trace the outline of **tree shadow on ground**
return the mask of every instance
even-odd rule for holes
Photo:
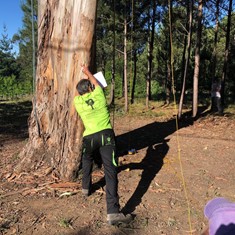
[[[32,102],[30,101],[23,101],[25,102],[0,103],[0,134],[2,135],[6,135],[9,139],[9,137],[13,137],[16,139],[24,139],[28,137],[28,125],[27,121],[30,114],[32,110]],[[2,137],[2,142],[3,144],[4,140]]]
[[[168,137],[179,129],[192,125],[195,120],[199,118],[202,113],[207,109],[206,105],[205,107],[199,107],[197,118],[191,118],[191,112],[184,113],[180,121],[175,118],[173,118],[164,122],[154,122],[129,132],[121,135],[117,136],[117,147],[119,156],[126,155],[130,147],[136,151],[147,148],[145,156],[140,163],[130,163],[119,167],[119,172],[129,168],[130,170],[141,169],[142,173],[141,178],[135,190],[130,198],[122,210],[123,213],[125,214],[134,212],[135,208],[141,203],[142,198],[147,191],[152,181],[161,169],[164,163],[163,160],[167,154],[169,147],[167,143],[171,137]]]
[[[147,191],[152,181],[161,169],[163,165],[163,160],[167,153],[169,149],[168,143],[167,145],[168,140],[163,140],[163,142],[148,147],[146,154],[146,155],[140,163],[130,163],[119,167],[120,171],[127,169],[134,170],[139,169],[143,170],[142,173],[141,178],[138,184],[136,189],[122,210],[123,213],[126,214],[132,213],[135,209],[141,202],[141,200],[143,196]]]
[[[127,203],[123,210],[126,212],[134,211],[134,207],[138,206],[141,201],[142,196],[144,195],[151,183],[151,182],[163,166],[163,160],[167,153],[169,149],[169,147],[167,143],[169,138],[168,136],[176,132],[177,128],[180,129],[192,125],[199,118],[203,115],[208,108],[207,106],[202,106],[198,108],[198,114],[196,118],[192,118],[192,112],[190,111],[184,113],[179,121],[175,118],[173,118],[163,122],[154,122],[120,135],[116,137],[117,143],[117,154],[119,157],[124,155],[128,155],[128,150],[133,149],[136,151],[147,148],[146,155],[143,159],[142,162],[137,164],[131,163],[127,165],[119,167],[119,172],[128,168],[132,170],[137,169],[141,169],[143,170],[141,179],[135,191]],[[105,187],[105,181],[104,177],[97,182],[93,183],[92,188],[92,193],[101,188]]]
[[[169,149],[166,138],[171,134],[173,134],[176,130],[176,120],[174,118],[164,122],[154,122],[145,126],[136,129],[124,134],[117,136],[117,142],[118,156],[120,156],[127,153],[130,146],[137,151],[144,148],[147,148],[146,155],[143,159],[142,162],[137,164],[133,163],[120,167],[119,172],[127,168],[133,169],[141,169],[143,170],[141,179],[135,191],[123,209],[128,212],[134,211],[135,207],[141,202],[141,199],[150,186],[151,182],[160,170],[163,165],[163,160]],[[9,103],[0,104],[0,133],[3,137],[1,139],[1,145],[6,140],[5,135],[9,138],[13,137],[16,139],[24,139],[28,137],[28,129],[27,120],[32,109],[32,103],[29,101],[23,101],[25,102]],[[194,119],[191,118],[190,112],[183,114],[183,115],[178,127],[179,129],[193,124]],[[105,185],[105,179],[103,178],[92,185],[92,193]],[[203,107],[199,109],[199,115],[205,111],[207,107]]]

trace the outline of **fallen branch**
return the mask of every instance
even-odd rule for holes
[[[77,187],[81,186],[81,184],[76,182],[63,182],[59,183],[55,183],[50,185],[50,188],[54,188],[52,189],[59,188],[79,188]]]

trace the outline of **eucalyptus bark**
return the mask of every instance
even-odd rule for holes
[[[96,10],[96,0],[70,1],[62,0],[58,1],[48,0],[48,1],[38,1],[38,54],[37,63],[35,101],[33,107],[33,111],[29,119],[29,138],[28,142],[23,150],[20,154],[22,160],[16,168],[16,172],[27,171],[33,171],[44,164],[53,168],[57,173],[60,178],[70,180],[75,178],[81,156],[81,149],[83,125],[75,110],[73,103],[74,96],[76,95],[76,84],[83,76],[82,72],[80,68],[80,64],[85,63],[89,64],[90,60],[90,54],[94,30]]]

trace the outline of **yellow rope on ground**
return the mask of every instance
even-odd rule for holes
[[[186,200],[187,202],[188,217],[188,221],[190,229],[190,234],[192,235],[192,231],[191,214],[190,204],[189,201],[188,194],[185,181],[183,168],[181,158],[180,144],[178,132],[179,128],[178,122],[177,111],[177,107],[175,91],[174,74],[174,55],[173,51],[172,32],[172,25],[171,18],[172,20],[171,13],[171,0],[168,0],[168,5],[169,19],[170,37],[171,63],[171,70],[172,86],[174,101],[174,107],[176,114],[176,120],[175,118],[176,124],[176,129],[177,147],[178,157],[180,168],[182,183]]]

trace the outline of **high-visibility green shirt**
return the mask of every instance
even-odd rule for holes
[[[80,96],[76,96],[74,99],[74,103],[75,107],[83,122],[85,129],[83,136],[85,136],[96,133],[105,129],[110,129],[112,128],[110,120],[110,116],[109,113],[105,96],[103,92],[103,89],[99,86],[97,86],[92,92],[84,94],[85,95]]]

